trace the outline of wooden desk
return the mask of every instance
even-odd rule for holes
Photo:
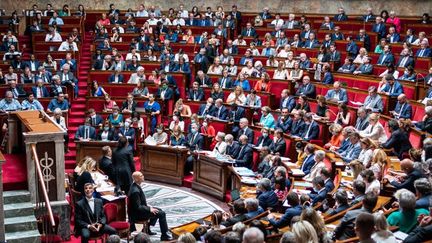
[[[192,183],[192,189],[199,191],[203,193],[208,194],[219,199],[223,201],[227,190],[227,186],[229,174],[229,171],[227,167],[232,165],[211,157],[202,154],[201,153],[195,161],[194,166],[194,180]]]
[[[102,147],[106,146],[110,146],[113,151],[117,146],[117,142],[113,142],[93,141],[75,141],[76,145],[76,161],[77,163],[86,156],[90,156],[91,157],[97,161],[103,155],[102,152]]]
[[[174,238],[178,238],[181,234],[188,233],[188,232],[191,233],[198,227],[202,225],[200,222],[201,221],[206,221],[211,222],[211,215],[209,215],[205,217],[204,218],[181,225],[176,227],[170,228],[170,230]]]
[[[184,166],[189,150],[186,148],[179,148],[167,146],[155,146],[143,144],[138,145],[140,151],[141,171],[148,180],[158,181],[171,184],[178,185],[182,185],[184,174]]]

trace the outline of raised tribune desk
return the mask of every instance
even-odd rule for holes
[[[85,157],[88,156],[96,160],[97,161],[103,156],[102,149],[105,146],[110,146],[113,151],[114,151],[117,146],[117,142],[115,141],[105,141],[107,142],[101,141],[75,141],[76,145],[76,163],[77,163]]]
[[[199,155],[195,161],[194,168],[194,179],[192,183],[192,189],[205,193],[214,197],[220,200],[224,200],[224,197],[226,193],[228,184],[228,180],[230,173],[229,166],[230,168],[231,164],[203,154],[199,154]]]
[[[161,146],[156,146],[144,144],[138,144],[140,151],[141,170],[147,180],[157,181],[177,185],[182,185],[183,180],[184,176],[184,166],[188,153],[189,149],[183,147]]]

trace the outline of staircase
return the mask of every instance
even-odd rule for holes
[[[65,173],[71,173],[75,167],[76,163],[76,145],[74,141],[74,137],[77,130],[79,126],[84,124],[84,121],[86,109],[86,100],[85,98],[87,94],[87,80],[88,74],[91,68],[91,53],[90,49],[91,45],[91,34],[87,31],[83,39],[82,50],[80,50],[80,60],[78,70],[79,70],[78,77],[78,81],[79,93],[77,98],[73,100],[71,108],[71,112],[69,114],[68,134],[69,138],[69,152],[65,156]]]
[[[27,243],[40,242],[40,236],[39,232],[37,228],[37,221],[34,215],[34,209],[33,205],[30,201],[30,195],[29,191],[19,190],[21,191],[7,191],[3,192],[4,202],[5,226],[5,238],[8,243],[20,243],[25,242]]]
[[[19,47],[22,54],[22,60],[29,60],[32,51],[31,36],[23,35],[18,36],[19,45],[21,46]]]

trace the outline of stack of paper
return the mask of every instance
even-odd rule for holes
[[[235,167],[234,169],[240,176],[245,177],[255,177],[255,175],[253,171],[245,167]]]
[[[304,176],[305,175],[303,171],[299,169],[291,169],[292,172],[294,176]]]
[[[156,146],[157,144],[156,140],[151,136],[149,135],[145,140],[144,142],[148,145],[151,145]]]
[[[305,182],[301,181],[295,181],[294,184],[294,186],[309,188],[312,188],[313,187],[312,183],[304,181]]]

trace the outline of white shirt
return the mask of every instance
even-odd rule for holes
[[[215,146],[213,150],[213,153],[225,154],[226,153],[226,149],[227,145],[223,140],[222,142],[218,142]]]
[[[86,197],[88,204],[92,212],[93,214],[95,210],[94,198],[92,196],[90,199]]]
[[[369,192],[376,192],[378,196],[379,195],[381,186],[380,182],[376,179],[371,183],[366,185],[366,189],[365,194],[367,194]]]
[[[132,54],[134,53],[129,53],[126,55],[126,59],[124,60],[129,61],[131,61],[134,54],[135,55],[136,55],[138,61],[142,60],[141,59],[141,55],[138,53]]]
[[[55,34],[47,33],[46,35],[45,42],[62,42],[62,38],[60,34],[57,32],[53,33]]]
[[[372,159],[373,153],[372,149],[362,149],[360,153],[358,159],[361,163],[362,162],[365,167],[369,164]]]
[[[188,18],[189,17],[188,12],[187,10],[182,10],[180,16],[182,18]]]
[[[176,25],[185,26],[185,22],[184,19],[174,19],[173,21],[173,25]]]
[[[283,19],[279,19],[279,20],[274,19],[271,23],[271,25],[278,26],[280,27],[281,26],[284,24],[284,20]]]
[[[70,51],[72,49],[74,51],[78,51],[78,48],[76,43],[74,42],[73,41],[70,45],[68,41],[63,41],[58,50],[59,51]]]
[[[136,13],[136,17],[148,17],[149,16],[147,11],[145,10],[141,10],[143,11],[137,11]]]
[[[149,19],[146,21],[150,24],[148,25],[157,25],[157,22],[159,22],[159,20],[155,18],[153,19]]]

